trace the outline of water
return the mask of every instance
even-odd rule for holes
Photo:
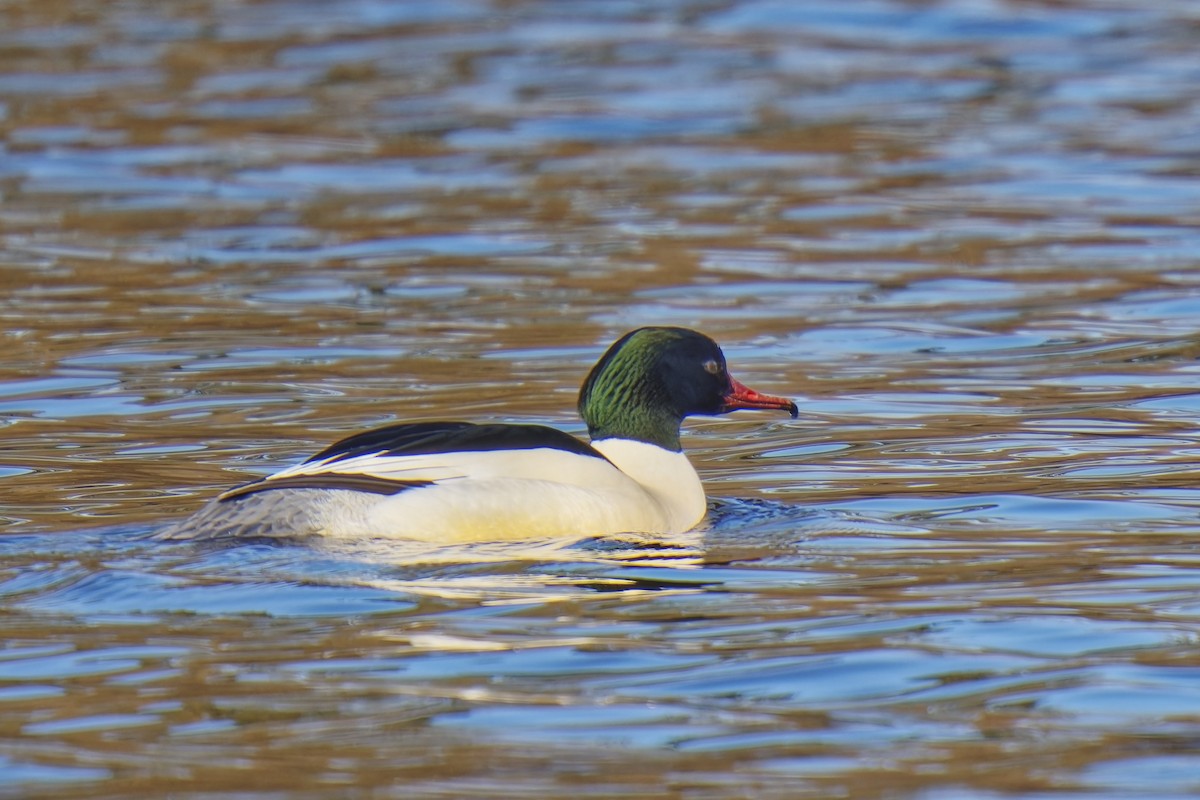
[[[28,798],[156,796],[341,797],[913,798],[917,800],[1190,797],[1200,791],[1200,537],[1196,416],[1200,409],[1200,156],[1196,9],[1190,2],[772,2],[300,2],[92,3],[41,0],[0,10],[0,310],[6,357],[0,363],[0,598],[0,796]],[[456,546],[202,547],[148,542],[143,536],[224,487],[288,464],[347,433],[394,420],[457,418],[551,423],[579,433],[573,394],[603,347],[627,328],[654,323],[696,326],[721,341],[739,380],[801,401],[798,421],[748,414],[689,423],[685,443],[714,500],[706,527],[685,537]]]

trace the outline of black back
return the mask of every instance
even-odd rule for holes
[[[515,424],[478,424],[463,422],[425,422],[397,424],[353,435],[337,442],[307,459],[305,463],[329,460],[332,467],[338,461],[369,454],[388,456],[422,455],[449,452],[470,452],[550,448],[603,459],[603,455],[586,443],[564,432],[547,426]]]

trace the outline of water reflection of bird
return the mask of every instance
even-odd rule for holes
[[[615,342],[592,369],[581,388],[578,407],[591,435],[590,445],[554,428],[536,425],[429,422],[393,425],[347,437],[295,466],[222,493],[190,517],[157,534],[161,539],[206,539],[236,537],[394,537],[439,542],[529,539],[631,532],[672,534],[689,530],[703,519],[707,505],[700,480],[680,447],[680,426],[685,417],[696,414],[720,414],[739,409],[780,409],[798,415],[794,401],[761,394],[731,378],[720,346],[703,334],[683,328],[649,327],[632,331]]]

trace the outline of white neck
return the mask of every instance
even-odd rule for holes
[[[675,452],[644,442],[614,437],[593,441],[592,446],[612,462],[618,469],[636,482],[662,507],[673,532],[681,532],[691,529],[703,519],[707,506],[704,490],[696,471],[682,452]]]

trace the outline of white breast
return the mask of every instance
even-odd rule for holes
[[[668,526],[663,532],[683,532],[696,526],[705,516],[707,503],[703,487],[694,468],[683,452],[675,452],[643,442],[617,438],[592,441],[592,446],[603,454],[623,473],[632,479],[651,495],[667,516]]]

